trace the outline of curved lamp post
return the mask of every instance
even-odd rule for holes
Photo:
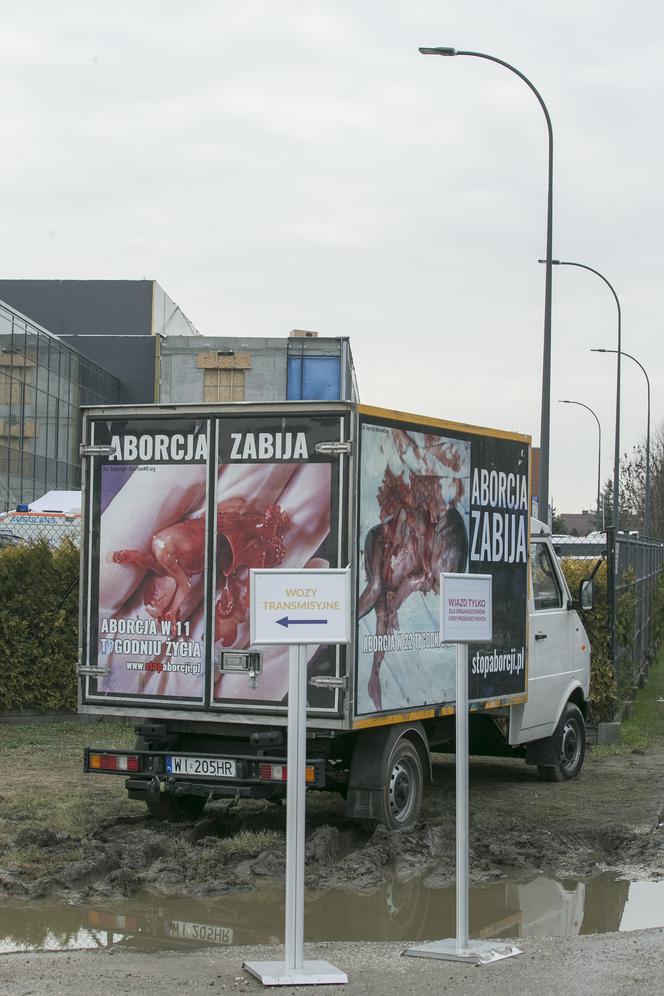
[[[546,252],[543,359],[540,444],[539,489],[539,517],[548,523],[549,501],[550,401],[551,365],[552,257],[553,193],[553,133],[550,115],[542,97],[531,81],[518,69],[504,60],[482,52],[458,50],[452,47],[420,47],[419,52],[424,55],[455,56],[470,56],[490,61],[506,68],[517,76],[526,84],[536,97],[544,114],[548,132],[548,182],[547,205]]]
[[[644,519],[643,530],[646,538],[649,538],[650,520],[650,425],[651,419],[650,388],[650,383],[648,375],[645,369],[639,360],[629,353],[622,351],[622,356],[626,356],[635,362],[641,369],[645,377],[647,386],[647,421],[646,444],[646,462],[645,483],[644,506]],[[591,352],[604,353],[616,353],[619,351],[612,349],[603,349],[597,348],[591,350]]]
[[[581,406],[591,413],[597,422],[598,432],[598,458],[597,481],[597,519],[599,528],[603,528],[603,516],[601,508],[601,425],[598,417],[595,411],[587,405],[581,402],[567,399],[561,399],[559,403],[571,404]]]
[[[614,481],[613,494],[613,524],[617,538],[619,527],[619,484],[620,462],[620,406],[621,384],[621,305],[615,290],[607,278],[597,270],[585,264],[553,259],[552,265],[574,266],[588,271],[599,277],[609,288],[614,298],[617,308],[618,319],[617,354],[616,412],[615,423]],[[540,264],[547,261],[539,260]]]

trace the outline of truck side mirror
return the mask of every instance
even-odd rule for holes
[[[581,582],[579,589],[579,608],[583,611],[590,611],[593,607],[593,580],[585,580]]]

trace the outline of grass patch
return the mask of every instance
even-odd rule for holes
[[[630,717],[621,724],[619,744],[595,748],[592,755],[600,757],[615,754],[624,754],[636,751],[645,751],[657,745],[664,747],[664,647],[662,647],[651,669],[646,686],[639,692],[633,705]]]
[[[133,746],[135,738],[133,726],[121,721],[95,723],[66,721],[56,723],[16,724],[8,724],[0,725],[0,758],[7,752],[17,751],[27,753],[40,748],[48,751],[50,757],[66,756],[73,750],[80,750],[86,745],[97,742],[109,747]]]
[[[199,860],[202,855],[208,854],[215,862],[229,859],[240,860],[255,857],[262,852],[281,845],[283,841],[283,835],[277,831],[267,830],[252,831],[248,830],[242,830],[230,837],[212,838],[208,837],[201,843],[193,843],[182,837],[173,838],[169,846],[169,855],[185,862],[188,858],[195,857]]]
[[[179,865],[186,868],[197,878],[204,876],[215,877],[218,873],[221,866],[228,862],[235,862],[257,857],[261,852],[285,845],[283,834],[276,831],[268,830],[242,830],[229,837],[216,838],[208,837],[197,843],[191,842],[180,836],[172,838],[168,846],[168,856],[176,860]]]
[[[25,830],[48,830],[72,837],[71,843],[62,845],[71,861],[78,856],[77,840],[102,823],[127,815],[136,815],[136,806],[127,799],[123,778],[84,774],[83,769],[83,747],[92,744],[128,748],[135,741],[132,727],[124,723],[86,723],[64,722],[52,724],[0,725],[0,769],[2,776],[0,787],[0,865],[19,867],[31,872],[49,863],[49,851],[16,843]]]

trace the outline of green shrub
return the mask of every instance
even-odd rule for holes
[[[593,578],[594,592],[593,610],[583,613],[583,622],[589,637],[592,651],[590,693],[592,703],[591,714],[594,721],[610,720],[614,717],[617,692],[615,672],[611,655],[609,617],[608,610],[607,565],[604,561]],[[595,562],[587,559],[575,559],[567,558],[562,561],[562,568],[573,596],[577,597],[581,581],[589,577]]]
[[[43,542],[0,550],[0,643],[3,659],[0,669],[0,711],[34,710],[40,712],[76,709],[76,680],[75,669],[77,654],[79,551],[68,540],[55,550]]]

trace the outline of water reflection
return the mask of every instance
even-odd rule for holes
[[[278,944],[283,942],[284,907],[282,890],[263,888],[251,893],[215,899],[159,898],[145,893],[130,900],[71,906],[52,900],[28,904],[12,902],[0,907],[0,952],[106,947],[117,946],[145,951],[192,946]],[[664,926],[664,883],[629,883],[605,874],[587,881],[557,881],[541,876],[525,881],[507,879],[471,890],[470,933],[474,937],[509,938],[538,935],[573,936],[583,933],[607,932],[646,926]],[[401,882],[395,879],[371,895],[334,891],[306,897],[305,940],[430,940],[455,934],[455,888],[435,889],[425,887],[421,878]]]

